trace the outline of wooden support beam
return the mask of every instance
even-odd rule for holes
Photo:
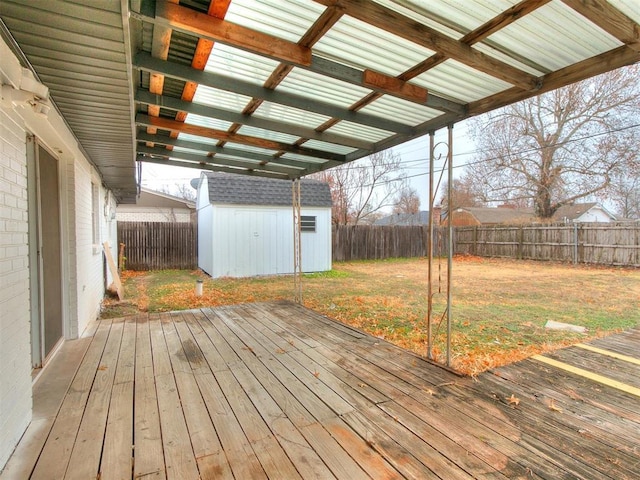
[[[440,53],[496,78],[503,80],[525,90],[535,90],[540,88],[540,82],[538,78],[525,72],[473,49],[468,45],[445,35],[438,31],[390,9],[376,3],[365,0],[314,0],[319,3],[328,6],[340,6],[346,14],[364,22],[422,46]]]
[[[585,60],[543,76],[543,86],[539,92],[525,92],[517,88],[513,88],[471,103],[469,105],[469,115],[478,115],[536,95],[550,91],[624,66],[640,62],[640,53],[626,46],[623,46],[613,50]]]
[[[287,152],[319,159],[333,160],[343,162],[346,156],[321,150],[298,147],[283,142],[279,142],[251,136],[232,133],[226,131],[188,124],[160,117],[152,117],[147,115],[139,114],[136,117],[136,123],[140,125],[157,127],[159,129],[182,132],[193,135],[263,148],[277,151],[281,150]]]
[[[313,112],[330,117],[334,117],[384,130],[409,134],[413,129],[409,126],[403,123],[369,114],[355,112],[315,99],[286,92],[268,89],[244,80],[229,77],[209,72],[202,72],[174,62],[157,60],[147,53],[141,52],[134,57],[134,66],[140,69],[155,72],[219,89],[244,95]]]
[[[408,100],[420,103],[426,103],[428,94],[427,89],[414,85],[408,83],[395,77],[378,73],[368,69],[363,71],[363,85],[376,90],[383,90],[387,92],[393,91],[398,96]]]
[[[640,51],[640,25],[631,19],[622,12],[605,0],[562,0],[565,4],[625,44],[636,52]]]
[[[440,110],[460,112],[464,109],[462,105],[447,99],[425,95],[426,89],[420,86],[407,84],[400,86],[398,78],[369,70],[367,75],[375,74],[378,80],[367,84],[362,81],[365,72],[325,58],[313,55],[310,48],[302,45],[307,44],[312,45],[340,18],[341,12],[328,9],[329,13],[319,19],[297,44],[286,42],[289,48],[295,48],[294,52],[287,55],[273,51],[265,46],[256,47],[254,43],[269,43],[262,33],[218,19],[213,19],[207,15],[182,7],[173,5],[164,1],[158,4],[155,18],[140,16],[141,20],[170,25],[179,30],[284,62],[273,73],[264,85],[265,88],[275,89],[280,82],[287,76],[294,66],[307,69],[315,73],[356,85],[374,89],[380,93],[395,96]],[[302,49],[309,54],[302,59],[302,55],[295,52]],[[276,45],[276,40],[284,41],[272,36],[269,44]],[[179,15],[180,21],[171,16],[176,12],[184,12]],[[246,41],[248,37],[259,39],[252,43]],[[399,81],[406,82],[406,78]]]
[[[308,163],[296,160],[277,158],[273,156],[235,148],[226,147],[176,138],[156,135],[151,135],[144,132],[138,132],[137,139],[138,143],[152,142],[162,145],[174,147],[181,147],[203,152],[206,155],[218,154],[236,158],[256,161],[265,164],[272,162],[277,162],[282,165],[294,167],[299,169],[308,167]]]
[[[220,166],[203,163],[199,163],[187,161],[179,161],[168,159],[160,159],[142,155],[138,155],[136,160],[148,163],[171,166],[191,168],[216,172],[221,172],[245,175],[256,176],[279,179],[291,179],[290,175],[263,171],[259,169],[250,170],[246,169]]]
[[[192,153],[171,151],[164,148],[153,148],[139,145],[137,149],[137,153],[147,155],[158,156],[201,163],[240,168],[252,170],[259,169],[271,172],[289,175],[296,175],[301,170],[292,167],[276,163],[265,163],[244,161],[220,155],[213,156],[201,155]]]
[[[359,139],[331,133],[323,133],[310,128],[269,119],[257,117],[220,108],[181,100],[172,97],[153,95],[149,92],[144,90],[138,90],[135,95],[135,100],[140,103],[151,105],[156,105],[179,112],[192,113],[205,117],[218,119],[242,125],[246,125],[296,136],[305,137],[321,141],[355,148],[372,149],[374,144]]]
[[[156,22],[166,23],[171,28],[194,34],[213,41],[217,41],[231,45],[241,49],[260,54],[280,61],[284,61],[300,65],[311,65],[311,50],[289,41],[216,18],[169,2],[165,0],[157,0],[156,7]]]

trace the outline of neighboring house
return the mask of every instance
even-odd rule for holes
[[[420,211],[420,212],[411,214],[403,213],[397,213],[386,216],[376,220],[372,225],[381,226],[389,226],[396,225],[401,226],[424,225],[428,225],[429,219],[429,211]]]
[[[598,202],[588,202],[590,203],[585,203],[570,205],[566,205],[559,208],[555,213],[553,217],[553,222],[563,223],[567,223],[612,222],[616,222],[616,217]]]
[[[112,253],[116,255],[117,240],[115,215],[116,199],[114,192],[105,187],[105,172],[98,170],[65,119],[49,101],[49,91],[21,58],[19,49],[6,38],[0,21],[0,82],[3,88],[0,109],[0,471],[32,419],[32,387],[34,370],[48,362],[64,339],[77,338],[98,315],[106,286],[112,281],[104,260],[103,242],[109,241]],[[110,152],[100,136],[99,151],[111,163]],[[44,53],[48,65],[54,69],[57,61]],[[131,175],[131,192],[135,191],[135,181]],[[130,142],[130,164],[132,159]]]
[[[236,277],[294,273],[293,249],[292,181],[218,173],[203,173],[199,182],[197,199],[198,231],[198,266],[214,278],[227,276]],[[331,196],[328,184],[304,178],[301,182],[301,234],[302,268],[304,272],[326,271],[331,269]]]
[[[518,209],[506,206],[504,207],[462,207],[453,211],[452,216],[452,226],[473,226],[486,225],[515,224],[530,223],[535,221],[535,217],[532,209]],[[442,225],[448,225],[448,216],[442,220]]]
[[[122,204],[117,206],[116,211],[116,217],[117,221],[150,222],[172,222],[187,223],[195,221],[195,202],[186,200],[169,194],[148,189],[143,187],[137,200],[136,204]]]

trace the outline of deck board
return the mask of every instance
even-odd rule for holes
[[[1,476],[2,480],[18,478],[185,479],[492,479],[627,479],[640,478],[640,397],[600,383],[594,378],[531,359],[482,374],[475,379],[461,377],[397,347],[300,306],[282,301],[136,316],[99,322],[93,336],[63,347],[60,356],[76,363],[62,367],[54,361],[38,382],[59,396],[50,399],[36,387],[34,421]],[[639,353],[640,329],[634,329],[591,342],[595,349],[573,347],[548,354],[548,358],[636,387],[640,376]],[[59,377],[62,386],[52,387]]]

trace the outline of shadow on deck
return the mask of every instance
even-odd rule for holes
[[[34,387],[34,420],[2,474],[2,478],[198,479],[283,479],[438,478],[447,480],[469,478],[623,479],[640,478],[640,330],[634,330],[485,373],[476,379],[460,378],[397,347],[291,303],[263,303],[98,321],[94,335],[67,343]]]

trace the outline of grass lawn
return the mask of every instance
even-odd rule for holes
[[[457,257],[453,267],[452,349],[453,366],[462,373],[473,375],[492,367],[509,363],[531,355],[640,324],[640,270],[581,266],[525,261]],[[423,355],[426,351],[427,260],[421,258],[336,263],[330,272],[306,275],[303,282],[304,304],[308,307]],[[167,270],[150,272],[123,272],[126,301],[106,300],[103,317],[121,316],[142,311],[156,312],[248,302],[293,298],[293,279],[289,276],[243,279],[212,279],[199,272]],[[443,356],[446,325],[444,320],[446,297],[446,261],[435,261],[434,331],[438,332],[433,353]],[[544,329],[547,319],[588,327],[588,335]],[[204,296],[195,297],[195,282],[198,278],[204,281]]]

